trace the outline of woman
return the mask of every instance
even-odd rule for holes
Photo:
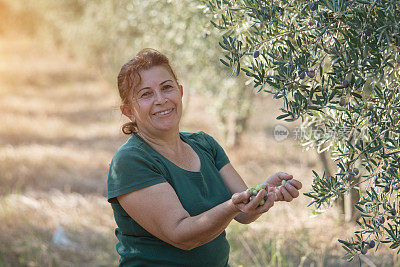
[[[156,50],[146,49],[141,51],[130,61],[123,66],[118,76],[118,88],[122,101],[121,112],[132,121],[123,126],[123,132],[131,135],[127,142],[121,146],[114,156],[110,166],[108,180],[108,200],[111,204],[118,227],[115,232],[118,239],[117,250],[120,255],[120,266],[228,266],[229,245],[225,236],[225,229],[233,219],[245,224],[251,223],[272,207],[275,201],[290,201],[298,196],[301,183],[285,173],[274,174],[264,182],[267,186],[269,195],[264,205],[258,206],[265,195],[265,189],[261,190],[253,200],[248,201],[250,196],[245,183],[230,163],[224,151],[214,139],[204,132],[186,133],[178,131],[182,110],[183,87],[179,84],[167,58]],[[289,184],[279,187],[281,180],[291,180]]]

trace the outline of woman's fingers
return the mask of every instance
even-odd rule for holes
[[[252,199],[248,205],[249,205],[249,209],[256,209],[261,201],[262,201],[265,195],[265,189],[261,189],[257,194],[254,199]]]
[[[297,180],[293,179],[291,179],[283,186],[281,186],[279,191],[282,193],[283,199],[284,200],[288,202],[292,201],[293,199],[298,197],[299,195],[298,189],[299,191],[302,187],[302,183]]]
[[[276,197],[276,201],[282,201],[284,200],[284,196],[283,195],[279,188],[280,187],[274,187],[275,190],[274,191]]]
[[[277,173],[279,177],[283,180],[289,180],[293,178],[293,175],[288,174],[283,172],[279,172]]]
[[[285,201],[289,202],[293,200],[293,198],[289,192],[287,190],[285,186],[283,186],[280,188],[280,192],[281,191]]]
[[[273,206],[275,201],[285,201],[290,202],[295,198],[299,196],[298,188],[301,188],[301,183],[293,179],[284,186],[274,187],[267,187],[268,192],[268,196],[265,201],[263,205],[260,205],[260,202],[264,201],[264,198],[266,190],[262,189],[250,200],[251,195],[247,190],[239,193],[235,193],[232,197],[232,201],[238,209],[245,213],[250,214],[258,214],[263,213],[269,210]]]
[[[291,179],[290,182],[291,185],[293,186],[298,190],[300,190],[302,187],[302,183],[299,181],[295,179]]]
[[[244,191],[242,192],[233,194],[231,198],[233,203],[236,205],[242,203],[246,203],[246,200],[247,202],[250,196],[250,193],[246,191]]]
[[[258,213],[263,213],[268,211],[274,204],[276,200],[276,195],[274,191],[270,191],[268,196],[264,204],[264,205],[257,207]]]
[[[264,204],[263,205],[259,205],[259,201],[257,206],[255,206],[257,213],[261,214],[269,210],[274,204],[276,200],[276,196],[274,188],[272,188],[268,190],[268,195],[266,199]],[[265,194],[265,191],[263,195],[262,193],[262,197],[261,199],[262,201]]]
[[[297,198],[299,196],[299,192],[296,187],[295,187],[289,183],[288,183],[284,186],[289,193],[293,198]]]
[[[271,187],[271,190],[269,190],[268,196],[263,205],[260,205],[260,202],[264,201],[265,191],[265,189],[260,190],[256,196],[247,204],[242,204],[244,203],[237,205],[239,206],[243,205],[241,209],[243,213],[252,214],[259,214],[263,213],[267,211],[273,206],[276,199],[276,196],[274,191]]]

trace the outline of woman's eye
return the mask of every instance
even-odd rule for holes
[[[172,88],[172,86],[168,85],[167,85],[162,88],[166,90]]]
[[[151,93],[150,92],[146,92],[142,94],[141,97],[147,97],[151,95]]]

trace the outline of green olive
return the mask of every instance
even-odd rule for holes
[[[262,189],[266,189],[266,184],[261,184]]]
[[[247,189],[247,192],[251,193],[249,194],[252,195],[252,194],[255,189],[254,187],[251,187]]]
[[[268,185],[264,184],[260,184],[255,187],[250,187],[245,191],[249,192],[250,196],[249,200],[244,201],[245,205],[246,204],[250,201],[253,200],[262,189],[266,189]],[[264,196],[260,203],[263,203],[260,205],[263,205],[267,199],[268,195],[268,194],[267,190],[265,190]]]

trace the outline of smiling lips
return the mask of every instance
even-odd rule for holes
[[[161,111],[154,113],[154,115],[158,117],[162,117],[170,114],[174,109],[175,108],[172,108],[167,110]]]

